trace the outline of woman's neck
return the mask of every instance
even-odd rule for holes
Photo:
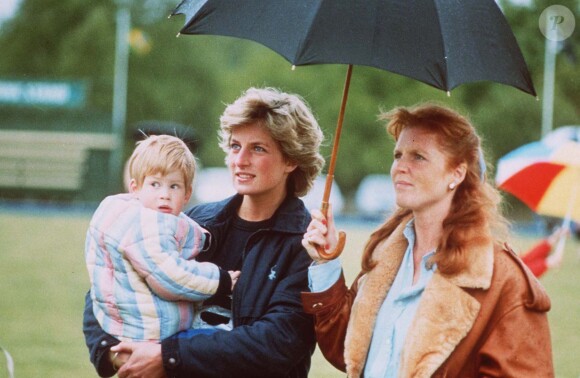
[[[242,219],[248,221],[261,221],[271,218],[287,196],[285,191],[273,196],[254,196],[244,195],[242,203],[238,211],[238,216]]]
[[[413,253],[413,264],[414,268],[413,279],[413,286],[418,282],[421,272],[421,264],[424,256],[436,250],[441,238],[442,232],[442,218],[430,216],[418,216],[416,215],[414,220],[415,240],[412,253]]]
[[[436,220],[418,221],[416,218],[414,223],[415,231],[415,237],[414,254],[416,258],[420,259],[428,253],[436,249],[440,241],[442,233],[442,226],[440,221]]]
[[[436,249],[440,242],[443,230],[442,224],[447,212],[436,214],[432,212],[427,213],[414,214],[415,242],[414,252],[415,258],[421,259],[426,254]]]

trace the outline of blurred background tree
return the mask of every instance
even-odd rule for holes
[[[217,146],[218,119],[224,107],[250,86],[273,86],[302,95],[313,108],[326,134],[324,154],[328,157],[340,102],[346,66],[330,65],[291,68],[289,63],[272,51],[254,42],[218,36],[175,36],[183,25],[183,16],[166,19],[178,1],[145,0],[132,2],[131,52],[129,61],[127,111],[127,134],[131,133],[131,126],[145,120],[159,120],[176,122],[195,128],[201,147],[197,155],[204,166],[223,166],[223,153]],[[380,110],[430,100],[450,105],[469,115],[480,131],[492,162],[515,147],[541,138],[542,101],[510,87],[494,83],[467,84],[455,89],[449,98],[445,93],[418,82],[378,69],[357,66],[354,70],[335,177],[344,194],[352,195],[361,179],[369,173],[388,173],[392,160],[392,145],[377,117]],[[116,3],[111,0],[22,0],[16,16],[2,24],[0,34],[0,77],[26,80],[43,79],[86,79],[90,84],[88,111],[110,112],[112,107]],[[580,35],[577,30],[561,46],[557,59],[554,113],[554,127],[580,123],[580,66],[578,62]],[[500,2],[528,63],[538,94],[542,95],[545,40],[538,27],[540,14],[552,1],[534,0],[527,6],[517,6],[508,1]],[[580,12],[578,0],[560,0],[557,4],[566,6],[575,13]],[[127,138],[127,148],[131,148],[132,140]]]

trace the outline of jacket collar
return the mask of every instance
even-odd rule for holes
[[[307,226],[310,221],[310,216],[301,200],[295,196],[288,195],[272,217],[273,221],[271,228],[274,231],[301,234],[305,232]],[[244,196],[237,194],[221,201],[212,203],[197,205],[186,214],[205,226],[214,226],[229,222],[236,213],[242,202]]]
[[[493,252],[494,246],[490,235],[479,236],[475,234],[471,236],[467,254],[468,260],[466,269],[452,275],[448,275],[444,277],[450,283],[462,288],[481,289],[489,289],[493,273],[493,263],[494,265]],[[378,245],[373,254],[373,258],[380,263],[376,266],[379,267],[383,261],[397,261],[397,271],[407,247],[407,241],[403,233],[405,228],[411,217],[408,217],[396,228],[392,235]],[[389,270],[389,272],[396,274],[398,272]],[[396,277],[392,276],[391,283]]]

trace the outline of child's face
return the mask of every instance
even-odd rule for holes
[[[182,173],[178,171],[172,171],[164,176],[160,174],[153,175],[145,177],[142,187],[138,189],[136,182],[132,179],[130,185],[130,190],[139,200],[145,207],[165,213],[169,213],[177,216],[183,209],[191,197],[191,190],[187,191]]]

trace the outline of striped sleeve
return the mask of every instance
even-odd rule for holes
[[[188,260],[194,259],[203,249],[206,242],[206,238],[209,238],[207,231],[189,217],[183,213],[178,216],[177,225],[177,229],[176,236],[177,242],[181,247],[181,257]]]
[[[169,214],[165,214],[145,208],[139,208],[138,224],[133,224],[132,231],[126,233],[120,243],[124,259],[129,263],[141,278],[145,280],[150,289],[164,299],[172,301],[182,300],[193,301],[203,301],[217,292],[220,280],[220,270],[215,264],[185,259],[182,254],[181,246],[176,235],[180,218]],[[186,233],[200,238],[199,231],[194,229],[190,226]],[[192,256],[196,255],[197,251],[192,251]]]

